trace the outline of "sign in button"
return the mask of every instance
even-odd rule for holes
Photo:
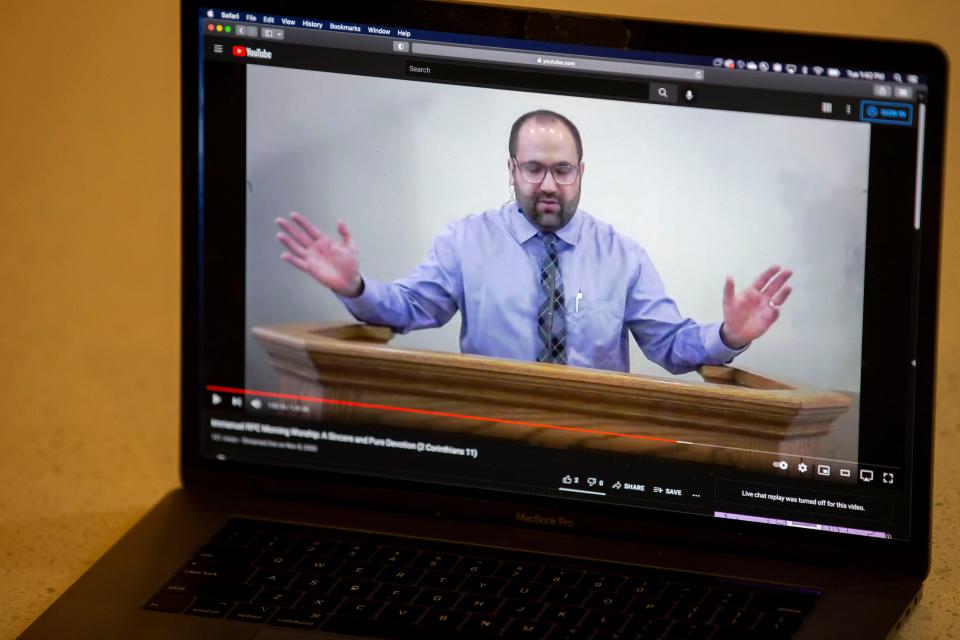
[[[884,102],[876,101],[861,101],[860,106],[860,117],[861,121],[884,124],[891,124],[909,126],[913,124],[913,105],[905,103]]]

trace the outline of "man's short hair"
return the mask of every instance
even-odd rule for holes
[[[571,132],[576,145],[578,156],[578,161],[582,160],[583,152],[581,137],[577,128],[569,119],[562,115],[550,110],[540,109],[523,114],[513,123],[510,134],[508,145],[510,157],[515,157],[517,149],[517,141],[520,128],[526,121],[531,119],[544,120],[557,120],[564,124]]]

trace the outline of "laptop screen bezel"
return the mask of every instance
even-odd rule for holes
[[[946,96],[946,60],[941,50],[930,44],[886,41],[590,16],[575,14],[421,2],[380,4],[361,2],[323,4],[323,18],[386,24],[401,24],[423,29],[603,46],[628,43],[629,48],[709,54],[720,49],[738,57],[758,59],[805,55],[814,50],[823,58],[854,66],[904,66],[925,71],[930,89],[922,208],[920,283],[918,292],[916,388],[913,400],[913,479],[910,485],[911,536],[909,540],[873,540],[776,527],[760,527],[662,511],[613,509],[587,504],[572,505],[549,499],[519,499],[490,491],[449,488],[426,483],[389,481],[357,476],[330,472],[310,472],[231,461],[216,463],[199,455],[200,410],[199,285],[202,267],[196,259],[199,244],[198,215],[199,204],[198,121],[199,116],[197,19],[200,3],[184,0],[181,5],[182,88],[183,218],[181,412],[181,475],[185,487],[219,488],[316,500],[328,495],[330,485],[336,485],[343,502],[390,510],[415,501],[419,510],[443,517],[469,517],[513,523],[514,512],[526,508],[568,515],[583,525],[578,530],[613,536],[671,540],[675,544],[704,546],[704,530],[710,530],[710,544],[719,549],[782,549],[789,542],[797,554],[812,549],[842,553],[847,560],[869,562],[880,552],[889,561],[922,576],[929,562],[932,449],[943,149]],[[234,9],[313,17],[318,9],[304,2],[240,2],[229,5]]]

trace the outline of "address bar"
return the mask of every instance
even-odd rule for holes
[[[704,70],[683,67],[564,56],[559,55],[496,50],[492,49],[414,42],[411,47],[411,53],[422,55],[480,61],[501,62],[550,68],[564,68],[574,70],[613,73],[661,78],[702,81],[704,77]]]

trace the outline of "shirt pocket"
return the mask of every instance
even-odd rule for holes
[[[625,352],[624,303],[598,299],[581,299],[578,306],[574,298],[568,306],[568,320],[569,330],[568,343],[570,354],[569,364],[609,370],[624,371],[628,365]]]

